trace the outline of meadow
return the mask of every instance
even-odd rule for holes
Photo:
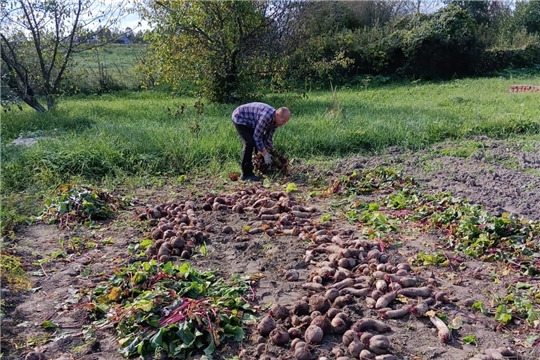
[[[238,172],[241,145],[231,121],[231,114],[236,105],[209,104],[192,97],[178,97],[163,91],[124,91],[100,95],[77,95],[61,99],[55,111],[41,114],[27,108],[22,111],[10,111],[2,115],[1,172],[4,225],[14,222],[8,214],[20,214],[30,210],[21,209],[21,193],[31,200],[65,182],[72,182],[111,187],[145,183],[152,178],[178,179],[181,175],[226,177],[232,172]],[[266,102],[276,107],[287,106],[292,110],[292,121],[277,131],[274,139],[276,149],[291,159],[302,159],[306,162],[341,158],[357,154],[380,154],[393,147],[415,150],[424,149],[436,143],[448,140],[465,140],[477,135],[500,139],[521,136],[537,141],[540,137],[540,105],[538,93],[509,93],[511,84],[540,84],[540,74],[535,76],[464,79],[442,82],[414,82],[394,84],[378,84],[374,81],[366,82],[366,86],[337,88],[332,91],[310,91],[303,95],[294,93],[272,94],[256,100]],[[32,146],[13,145],[11,141],[20,138],[37,137],[42,139]]]

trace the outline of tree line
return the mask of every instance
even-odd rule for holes
[[[134,7],[118,6],[97,12],[88,0],[6,1],[1,4],[13,4],[2,8],[2,20],[10,25],[0,36],[2,55],[2,80],[18,97],[38,111],[46,111],[38,99],[38,94],[45,96],[48,109],[53,108],[56,99],[62,92],[74,52],[89,50],[74,39],[88,33],[87,14],[99,15],[113,24],[119,13],[136,12],[151,28],[143,34],[149,50],[138,68],[145,84],[168,83],[178,92],[193,91],[211,101],[229,103],[256,98],[266,91],[301,90],[311,86],[357,82],[366,75],[433,79],[485,75],[508,68],[532,68],[540,66],[540,1],[370,1],[213,1],[135,0]]]

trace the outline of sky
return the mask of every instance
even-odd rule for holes
[[[124,29],[128,27],[137,32],[137,31],[149,29],[149,28],[146,22],[141,21],[138,15],[139,14],[131,14],[121,20],[119,25],[118,26],[120,29]],[[140,26],[139,22],[141,22]]]

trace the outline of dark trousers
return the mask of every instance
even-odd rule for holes
[[[241,139],[243,145],[242,148],[242,154],[241,167],[243,176],[248,176],[253,175],[253,167],[252,156],[254,151],[256,147],[254,139],[253,140],[254,129],[251,128],[245,125],[241,125],[234,123],[234,125]]]

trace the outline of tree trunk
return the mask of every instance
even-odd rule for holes
[[[35,110],[39,112],[46,112],[46,110],[37,100],[34,96],[31,96],[27,94],[18,94],[18,95],[24,102]]]

